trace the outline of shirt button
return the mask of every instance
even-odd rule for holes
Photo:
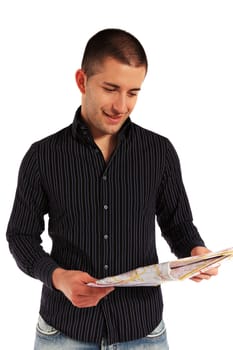
[[[108,270],[109,266],[108,265],[104,265],[104,269],[107,270]]]
[[[107,180],[107,176],[104,175],[102,179],[105,181]]]
[[[106,240],[108,239],[108,235],[106,233],[104,236],[105,241]]]
[[[104,205],[104,209],[107,210],[108,209],[108,205]]]

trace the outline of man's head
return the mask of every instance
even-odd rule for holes
[[[145,52],[139,41],[132,35],[122,30],[116,29],[107,29],[97,33],[89,40],[85,49],[81,67],[76,74],[76,81],[82,96],[81,114],[90,128],[94,138],[116,135],[132,111],[137,101],[137,96],[145,77],[147,70],[147,60]]]
[[[123,64],[136,67],[144,66],[147,72],[148,64],[146,54],[143,47],[136,37],[129,33],[123,30],[119,29],[105,29],[95,34],[95,35],[90,38],[88,42],[84,51],[81,67],[83,71],[84,71],[88,78],[94,74],[98,71],[98,66],[102,64],[104,60],[108,57],[110,57]]]

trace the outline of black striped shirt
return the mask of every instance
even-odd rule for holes
[[[128,118],[119,133],[117,146],[110,160],[106,163],[100,150],[94,142],[88,128],[81,117],[79,107],[72,125],[32,145],[21,163],[16,194],[7,232],[10,249],[19,267],[27,274],[42,281],[43,285],[40,314],[48,323],[72,338],[82,341],[100,343],[104,332],[109,344],[143,337],[152,331],[162,319],[163,305],[160,287],[150,287],[118,288],[95,307],[82,309],[73,306],[63,294],[53,288],[51,276],[56,267],[85,271],[97,278],[119,274],[138,267],[158,262],[155,239],[155,217],[160,227],[162,234],[178,258],[188,256],[193,246],[205,245],[192,221],[192,215],[182,180],[179,162],[175,149],[168,139],[133,123]],[[51,254],[46,254],[41,244],[41,235],[44,229],[44,214],[49,214],[49,234],[53,242]]]

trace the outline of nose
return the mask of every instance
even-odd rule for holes
[[[126,114],[128,111],[127,101],[127,97],[123,94],[118,94],[114,100],[113,103],[113,109],[114,113],[119,114]]]

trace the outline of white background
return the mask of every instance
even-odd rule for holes
[[[1,232],[0,254],[1,262],[1,318],[1,344],[6,344],[5,349],[18,349],[29,350],[33,348],[34,334],[40,299],[41,283],[23,274],[17,267],[9,252],[5,237],[6,228],[13,202],[18,170],[21,160],[31,143],[72,123],[74,113],[80,102],[80,96],[75,84],[74,75],[80,63],[85,44],[96,31],[108,27],[118,27],[132,32],[143,44],[148,54],[149,71],[132,118],[136,123],[168,137],[177,149],[181,161],[183,176],[193,212],[194,221],[209,248],[215,250],[233,246],[232,226],[233,176],[232,158],[233,142],[231,121],[233,114],[232,98],[233,94],[233,12],[232,1],[219,0],[171,1],[117,1],[27,0],[6,0],[0,2],[0,34],[1,38],[0,75],[1,157],[0,188],[1,214],[0,218]],[[232,317],[233,309],[232,297],[233,293],[232,280],[233,261],[223,265],[218,276],[210,281],[197,284],[191,281],[169,283],[163,286],[165,308],[164,313],[171,350],[214,349],[233,349]],[[165,242],[160,237],[157,229],[160,261],[174,258]],[[45,235],[45,248],[50,247]]]

